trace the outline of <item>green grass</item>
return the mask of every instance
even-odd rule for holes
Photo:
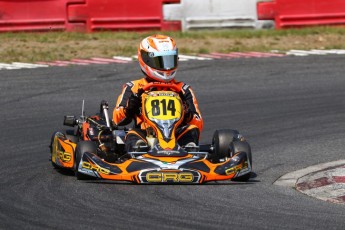
[[[59,60],[68,60],[74,58],[103,57],[111,57],[115,55],[126,56],[131,56],[136,54],[138,44],[143,38],[153,34],[161,33],[169,35],[175,39],[181,54],[192,54],[216,52],[269,51],[273,49],[284,51],[291,49],[345,49],[344,34],[345,36],[345,27],[312,27],[301,29],[273,30],[226,29],[228,30],[204,30],[184,32],[162,32],[158,31],[142,32],[109,32],[87,33],[56,32],[42,33],[0,33],[0,62],[11,62],[16,61],[29,62]]]
[[[218,38],[240,39],[247,38],[260,38],[275,37],[275,38],[294,35],[299,36],[326,34],[332,34],[345,35],[345,27],[309,27],[311,28],[276,30],[251,30],[247,29],[221,30],[206,30],[182,32],[163,32],[159,31],[143,32],[107,32],[89,33],[67,32],[32,33],[0,33],[0,39],[2,40],[15,39],[22,42],[31,41],[35,41],[45,43],[50,43],[58,41],[93,40],[112,40],[116,39],[127,40],[137,40],[153,34],[166,34],[176,39],[181,38],[197,39]]]

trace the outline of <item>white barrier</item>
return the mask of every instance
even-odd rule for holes
[[[163,14],[164,20],[181,21],[182,25],[182,31],[197,29],[218,28],[231,28],[236,27],[259,28],[263,27],[262,22],[259,23],[257,19],[257,9],[256,4],[257,0],[181,0],[181,4],[167,4],[163,6]]]

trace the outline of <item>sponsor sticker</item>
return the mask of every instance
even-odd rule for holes
[[[178,171],[180,172],[172,171],[145,171],[141,173],[140,172],[139,177],[142,183],[199,183],[201,178],[201,176],[199,172],[193,171]]]
[[[99,173],[103,174],[108,175],[110,174],[110,170],[108,169],[103,168],[97,165],[94,165],[88,162],[83,161],[82,164],[82,168],[87,169],[98,172]]]

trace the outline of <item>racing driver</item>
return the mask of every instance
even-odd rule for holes
[[[199,137],[203,127],[203,122],[194,93],[190,86],[184,83],[175,80],[178,62],[178,50],[173,39],[164,35],[153,35],[142,40],[138,48],[138,60],[142,71],[145,76],[143,78],[126,83],[123,87],[122,92],[119,96],[113,112],[113,122],[117,125],[123,126],[129,124],[134,120],[134,128],[130,130],[127,134],[125,143],[127,152],[131,152],[138,146],[147,144],[146,135],[146,131],[147,125],[143,120],[141,113],[141,101],[140,96],[143,91],[143,87],[147,84],[151,82],[171,83],[176,85],[181,91],[180,96],[184,104],[185,115],[183,121],[176,131],[176,137],[180,146],[191,147],[196,147],[199,141]]]

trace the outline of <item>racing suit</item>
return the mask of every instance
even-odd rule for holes
[[[132,151],[135,144],[138,140],[142,140],[147,143],[145,130],[147,127],[140,113],[130,114],[128,108],[131,97],[136,96],[143,91],[143,87],[150,82],[147,78],[141,78],[141,79],[132,81],[127,83],[123,86],[122,93],[118,97],[116,105],[113,112],[113,120],[115,124],[121,126],[129,124],[134,119],[135,123],[134,128],[127,133],[126,140],[126,151]],[[171,83],[177,85],[180,90],[180,96],[185,105],[185,115],[184,120],[181,125],[177,128],[176,133],[177,142],[181,147],[193,141],[197,145],[198,145],[200,134],[203,128],[203,120],[201,116],[196,98],[193,91],[190,86],[184,83],[173,80]],[[142,107],[139,103],[137,106]],[[139,111],[138,107],[137,111]]]

